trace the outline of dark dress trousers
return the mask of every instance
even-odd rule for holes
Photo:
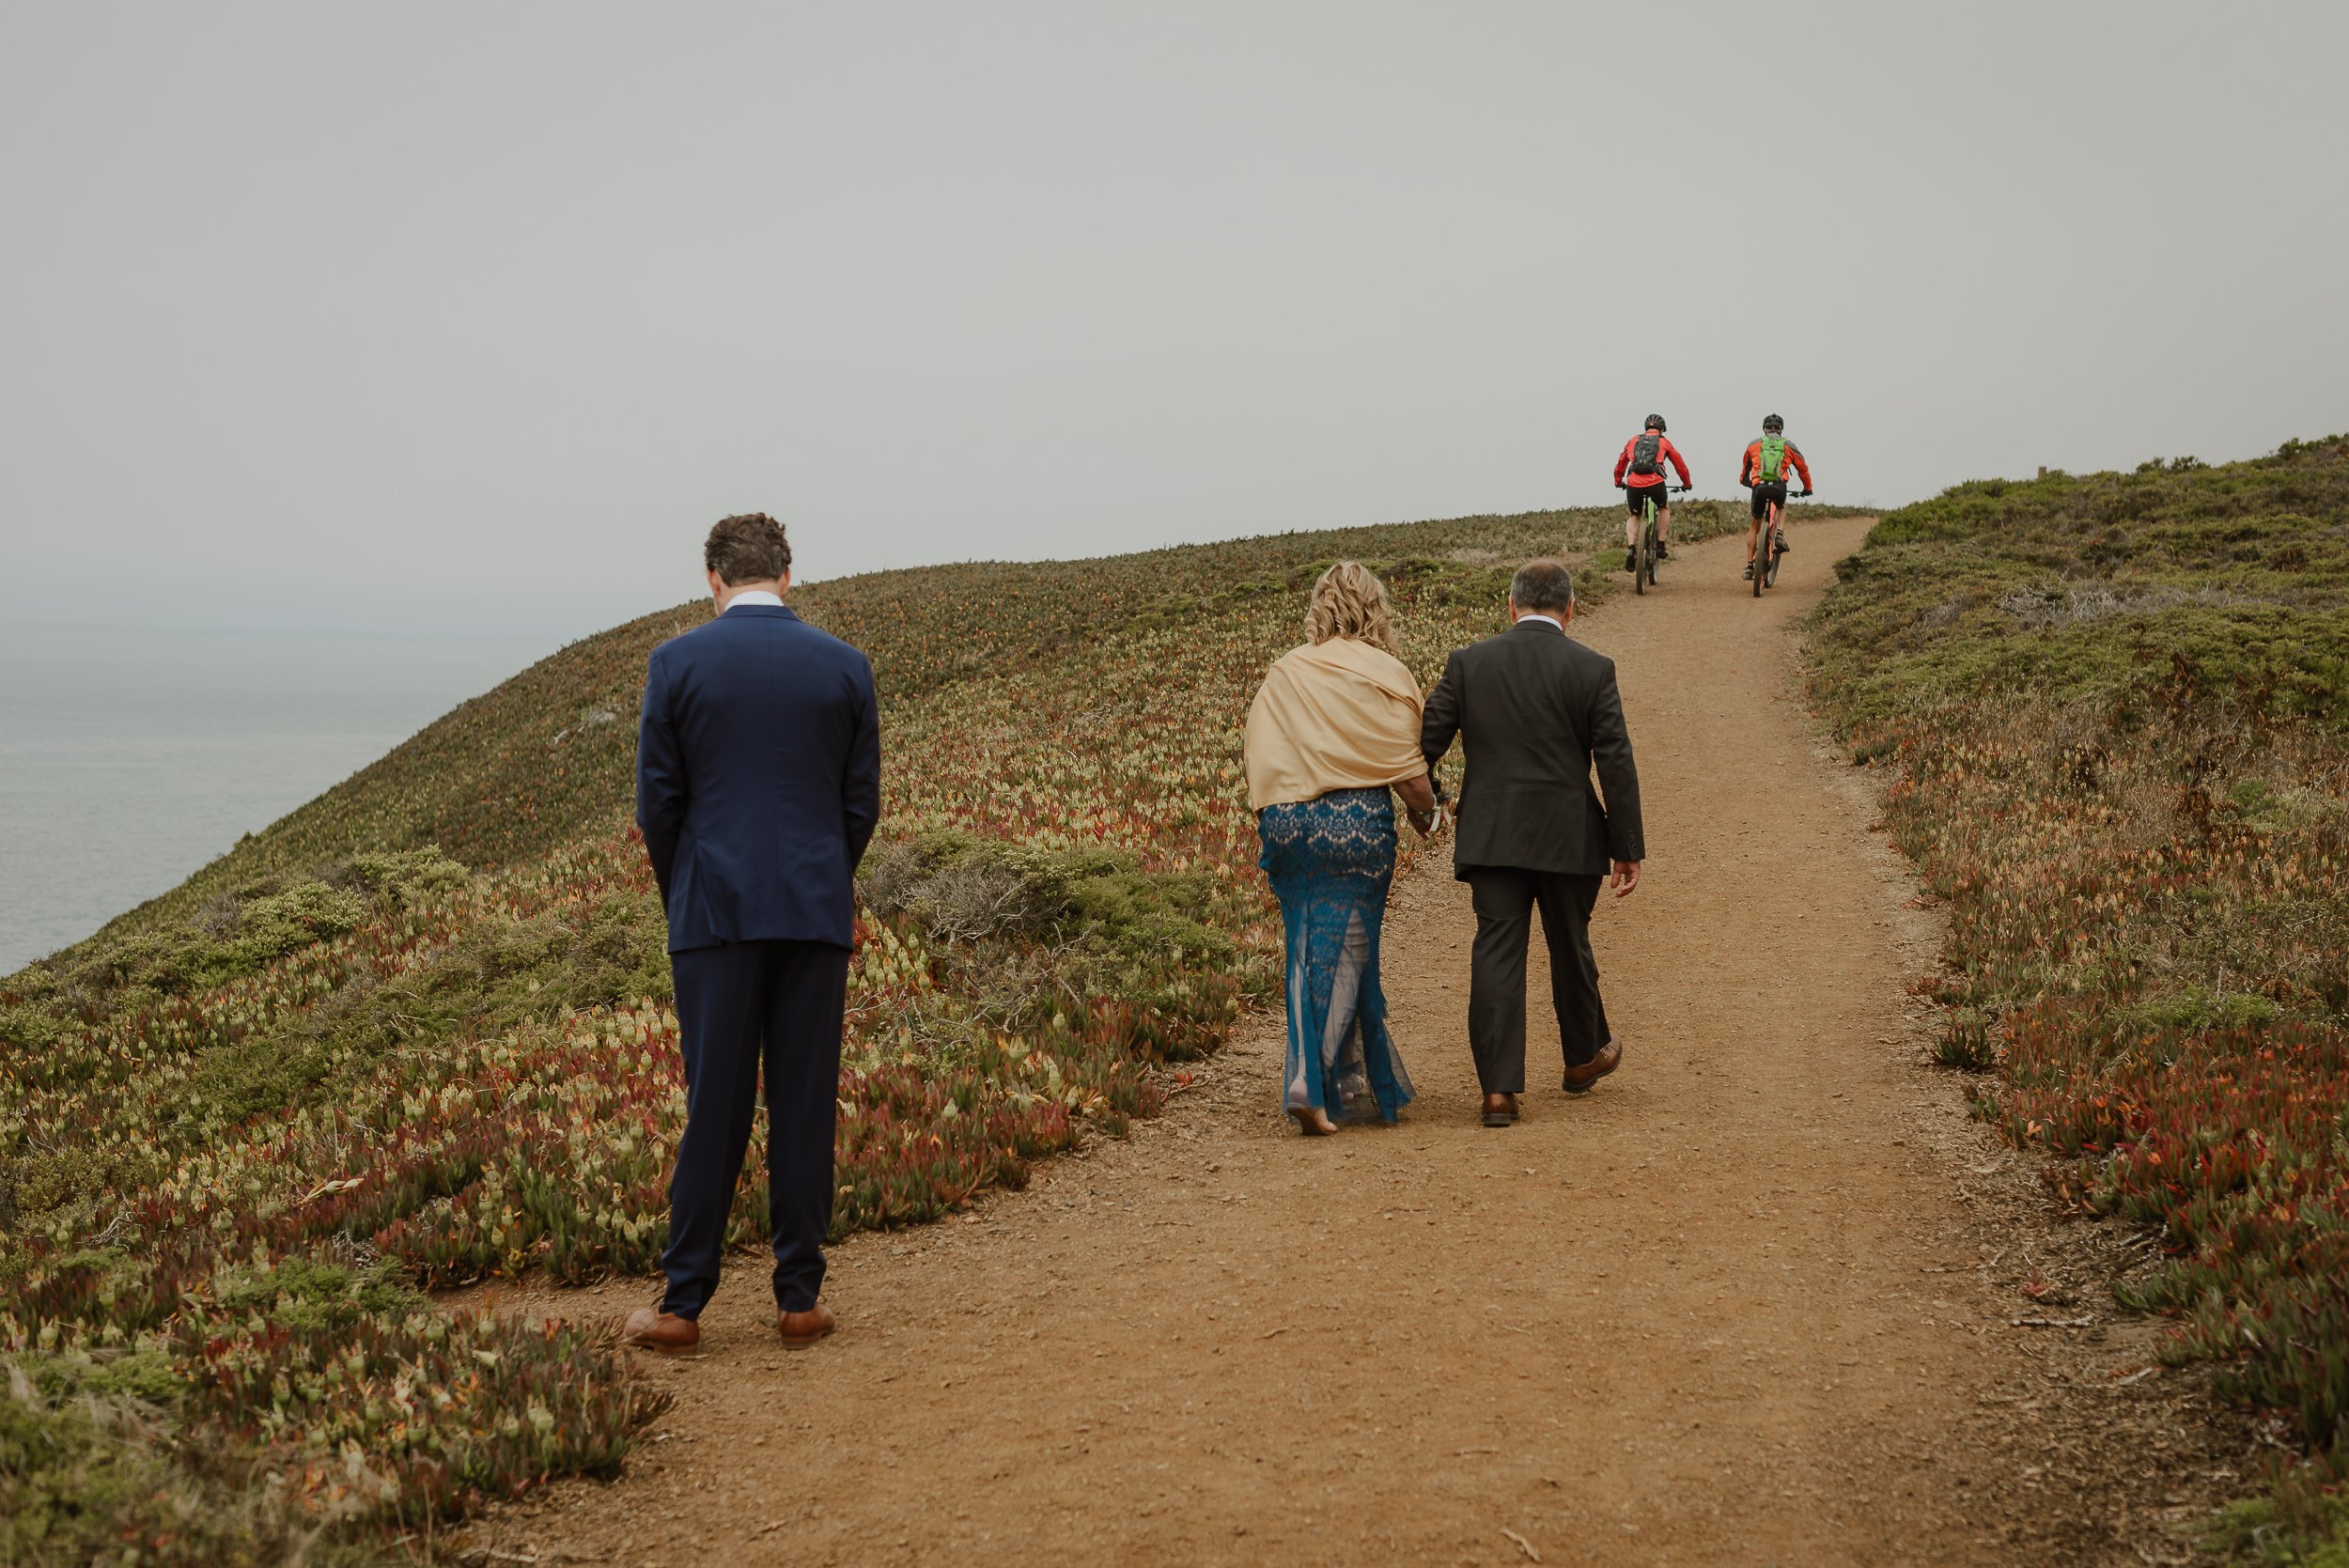
[[[1532,909],[1538,905],[1551,960],[1552,996],[1566,1065],[1592,1061],[1610,1036],[1588,933],[1588,921],[1611,862],[1645,859],[1638,784],[1612,661],[1576,642],[1550,622],[1526,617],[1506,632],[1454,652],[1424,707],[1422,745],[1431,769],[1459,736],[1467,769],[1456,810],[1455,876],[1470,883],[1478,923],[1471,961],[1469,1033],[1486,1093],[1523,1093],[1526,1046],[1525,969]]]
[[[696,1318],[716,1288],[730,1207],[747,1150],[763,1067],[770,1132],[769,1189],[778,1308],[802,1312],[816,1303],[826,1265],[821,1250],[832,1221],[837,1081],[853,917],[853,874],[877,824],[879,800],[879,726],[872,672],[864,655],[776,606],[739,603],[707,625],[659,646],[649,660],[639,741],[636,811],[666,910],[687,1083],[687,1121],[673,1176],[663,1311]]]

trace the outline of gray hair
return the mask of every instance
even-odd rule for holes
[[[1509,598],[1518,610],[1526,612],[1560,612],[1571,609],[1576,598],[1572,573],[1563,563],[1553,558],[1543,558],[1528,562],[1517,570],[1511,580]]]

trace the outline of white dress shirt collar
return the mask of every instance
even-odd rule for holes
[[[781,608],[784,601],[778,594],[762,590],[745,590],[733,595],[727,606],[728,611],[740,606],[753,605]]]
[[[1541,613],[1523,613],[1520,616],[1520,620],[1536,620],[1546,622],[1563,632],[1564,629],[1563,622],[1548,614]]]

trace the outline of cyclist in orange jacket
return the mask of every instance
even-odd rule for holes
[[[1762,436],[1750,443],[1744,454],[1738,484],[1751,489],[1751,514],[1745,577],[1750,580],[1762,525],[1772,501],[1782,509],[1789,494],[1785,475],[1789,464],[1800,474],[1805,494],[1812,489],[1812,474],[1806,460],[1795,444],[1783,438],[1783,419],[1774,412],[1765,417]],[[1792,550],[1781,529],[1780,550],[1782,554]]]
[[[1614,470],[1614,483],[1625,489],[1627,505],[1626,571],[1636,569],[1639,529],[1643,521],[1645,503],[1653,497],[1657,508],[1657,558],[1669,558],[1667,541],[1670,515],[1665,462],[1676,467],[1684,489],[1691,483],[1689,470],[1678,449],[1665,437],[1666,422],[1660,414],[1648,415],[1642,432],[1626,442]]]

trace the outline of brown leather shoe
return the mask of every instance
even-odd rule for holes
[[[623,1338],[631,1345],[670,1354],[687,1353],[697,1348],[700,1336],[697,1321],[659,1311],[653,1307],[631,1312],[623,1327]]]
[[[1613,1072],[1621,1063],[1622,1043],[1619,1037],[1612,1035],[1590,1063],[1565,1068],[1562,1087],[1570,1094],[1584,1094],[1602,1078]]]
[[[811,1309],[796,1312],[778,1312],[777,1319],[779,1333],[783,1343],[788,1350],[808,1348],[835,1330],[836,1315],[820,1302]]]
[[[1518,1118],[1517,1097],[1515,1094],[1496,1093],[1484,1095],[1482,1116],[1483,1125],[1487,1127],[1505,1127],[1515,1123]]]

